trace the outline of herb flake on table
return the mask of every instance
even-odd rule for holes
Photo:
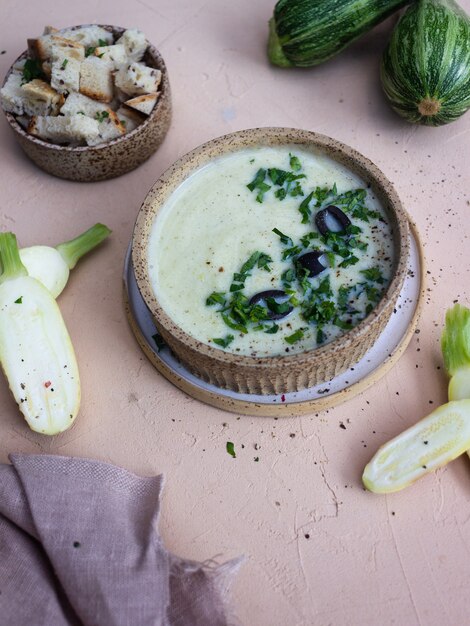
[[[228,454],[232,456],[232,458],[236,458],[235,448],[234,447],[234,443],[229,441],[227,442],[226,443],[226,450]]]

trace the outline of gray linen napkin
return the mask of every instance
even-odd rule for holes
[[[44,455],[10,455],[11,465],[0,465],[0,623],[15,626],[69,626],[224,626],[228,624],[224,603],[229,578],[241,562],[237,559],[218,567],[183,560],[166,551],[156,530],[163,477],[141,478],[119,467],[92,460]]]

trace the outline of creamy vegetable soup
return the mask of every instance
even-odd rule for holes
[[[323,345],[354,327],[376,306],[390,280],[393,263],[392,231],[380,203],[364,182],[349,170],[326,156],[292,146],[250,148],[222,156],[196,171],[173,192],[159,212],[152,229],[149,245],[149,272],[153,289],[162,307],[175,323],[195,339],[223,350],[244,355],[263,356],[297,353]]]

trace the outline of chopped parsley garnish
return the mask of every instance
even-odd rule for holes
[[[66,58],[65,58],[62,63],[60,68],[61,70],[65,70],[68,63],[68,59]]]
[[[102,122],[107,118],[109,118],[109,112],[107,111],[96,112],[95,119],[96,117],[97,121],[101,123]]]
[[[287,245],[293,246],[293,240],[288,236],[283,233],[279,230],[279,229],[275,228],[271,231],[273,232],[277,235],[278,235],[280,239],[282,244]]]
[[[243,334],[247,334],[248,330],[245,325],[242,324],[232,320],[227,314],[223,313],[222,314],[222,318],[225,324],[230,328],[234,330],[236,330],[243,333]]]
[[[225,298],[225,294],[220,292],[213,292],[206,300],[206,305],[211,306],[216,304],[220,304],[221,306],[225,306],[226,301]]]
[[[360,273],[364,275],[367,280],[381,284],[383,284],[385,280],[379,267],[372,267],[372,268],[361,270]]]
[[[291,309],[291,305],[289,301],[279,302],[271,296],[266,299],[266,304],[269,310],[277,314],[285,314]]]
[[[339,263],[339,267],[345,268],[355,264],[359,262],[359,258],[353,255],[351,255],[343,260],[343,261]]]
[[[247,188],[251,191],[257,190],[256,202],[263,203],[264,194],[272,187],[264,182],[266,177],[266,169],[259,169],[254,178],[248,185],[247,183]]]
[[[306,329],[300,328],[291,335],[287,336],[284,338],[286,342],[292,345],[293,344],[301,340],[304,336],[304,330]]]
[[[285,249],[282,254],[282,260],[285,260],[301,253],[303,249],[299,246],[293,246],[293,247]]]
[[[236,455],[233,442],[228,441],[226,444],[226,452],[234,458],[236,458]]]
[[[290,166],[293,171],[299,171],[302,167],[302,166],[298,157],[289,153],[290,161]]]
[[[256,201],[262,203],[266,192],[270,190],[273,186],[278,187],[274,192],[275,197],[282,202],[288,195],[292,197],[301,196],[305,194],[298,180],[306,178],[306,175],[297,173],[301,168],[300,160],[296,157],[290,154],[290,164],[293,171],[289,171],[278,168],[259,169],[254,178],[247,186],[249,190],[257,192]],[[270,181],[270,185],[267,181]]]
[[[213,292],[206,300],[207,306],[217,306],[217,311],[228,328],[243,334],[253,331],[275,334],[282,328],[282,323],[274,323],[272,317],[287,315],[293,308],[297,308],[298,315],[306,325],[283,339],[288,343],[293,344],[301,340],[309,328],[315,333],[318,344],[324,343],[333,335],[332,326],[348,331],[369,313],[382,296],[386,281],[379,266],[360,271],[364,278],[355,284],[335,285],[334,290],[329,278],[333,267],[337,277],[341,276],[340,270],[359,263],[362,252],[367,250],[368,244],[357,223],[350,223],[339,231],[328,231],[324,235],[316,230],[314,216],[316,212],[332,204],[357,220],[383,219],[381,214],[366,207],[367,191],[363,189],[354,189],[338,195],[337,186],[318,186],[305,192],[300,181],[307,177],[301,172],[302,165],[298,157],[289,153],[290,171],[279,168],[260,168],[246,188],[255,193],[256,202],[263,202],[266,193],[272,189],[273,196],[281,201],[288,197],[304,196],[298,207],[303,224],[311,223],[312,230],[303,235],[298,242],[277,228],[271,229],[283,245],[280,256],[287,266],[279,277],[284,293],[283,297],[252,298],[253,304],[245,293],[245,282],[254,270],[262,269],[270,273],[272,259],[268,254],[258,251],[254,252],[234,275],[227,292]],[[322,263],[329,271],[319,277],[298,258],[306,252],[315,252],[323,258]],[[225,338],[214,338],[212,342],[226,348],[233,339],[233,335],[228,334]],[[279,288],[274,284],[269,284],[271,289]],[[275,276],[269,282],[276,283]]]
[[[23,297],[21,296],[16,300],[13,302],[16,304],[22,304]]]
[[[87,57],[93,54],[94,54],[95,51],[97,47],[106,47],[108,46],[108,42],[106,40],[100,39],[98,41],[98,46],[87,47],[85,51],[85,57]]]
[[[311,192],[301,203],[299,206],[299,212],[301,213],[302,217],[302,223],[308,223],[309,220],[311,215],[310,203],[313,197],[313,192]]]
[[[301,243],[304,248],[308,248],[310,245],[312,240],[318,239],[321,235],[317,232],[310,232],[299,239]]]
[[[272,326],[266,329],[265,328],[265,333],[268,334],[273,334],[277,333],[279,329],[279,325],[278,325],[274,323]]]
[[[36,59],[26,59],[25,63],[22,70],[22,84],[27,83],[35,79],[44,79],[45,75],[42,69],[42,65],[40,61]]]
[[[214,338],[213,341],[216,344],[224,348],[225,348],[234,340],[234,336],[230,334],[223,338]]]
[[[281,276],[281,282],[282,280],[284,286],[290,285],[295,279],[296,277],[295,270],[291,268],[290,268],[286,270],[285,270]]]

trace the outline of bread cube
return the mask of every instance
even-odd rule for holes
[[[22,115],[25,113],[24,108],[25,96],[21,89],[22,79],[22,74],[14,72],[9,75],[7,80],[0,91],[0,99],[4,111],[18,115]]]
[[[64,101],[64,97],[46,82],[40,79],[35,79],[22,85],[21,90],[25,97],[24,112],[29,115],[41,115],[45,116],[50,115],[58,115],[60,108]]]
[[[136,111],[123,106],[121,106],[116,112],[118,117],[125,129],[125,132],[128,133],[132,131],[145,121],[145,116]]]
[[[159,95],[159,93],[152,93],[135,97],[135,98],[125,101],[125,105],[142,113],[148,116],[152,111],[155,105]]]
[[[55,117],[45,116],[36,116],[32,118],[28,128],[28,132],[43,139],[51,141],[55,143],[87,143],[94,140],[99,135],[99,125],[98,121],[86,116],[78,115],[73,116],[59,116]]]
[[[112,76],[113,65],[109,62],[101,59],[95,56],[89,56],[81,63],[80,70],[80,79],[79,90],[82,94],[99,101],[104,102],[110,102],[113,98],[113,92],[114,90]]]
[[[125,93],[132,96],[137,95],[143,95],[157,92],[161,79],[161,71],[157,69],[149,67],[141,63],[133,63],[122,67],[115,73],[115,83],[118,88]]]
[[[23,80],[22,75],[18,73],[11,73],[0,93],[0,97],[2,106],[5,111],[18,115],[57,115],[59,109],[63,101],[63,97],[54,90],[45,82],[39,79],[35,79],[22,85]]]
[[[76,42],[59,37],[51,36],[53,41],[51,55],[52,60],[51,67],[51,84],[59,93],[68,93],[74,91],[78,91],[80,83],[80,66],[85,57],[85,49],[83,45]]]
[[[116,43],[124,46],[125,48],[128,61],[136,62],[142,59],[146,50],[148,43],[143,32],[137,29],[127,29],[117,41]]]
[[[126,48],[122,45],[112,45],[110,46],[102,46],[96,47],[94,51],[94,55],[101,59],[113,63],[113,69],[118,69],[122,65],[127,62]]]

